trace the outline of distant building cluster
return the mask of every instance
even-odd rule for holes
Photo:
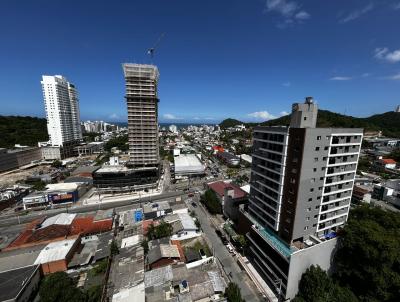
[[[85,121],[81,123],[81,124],[83,132],[88,133],[98,133],[107,132],[116,131],[120,128],[116,125],[111,124],[103,121]]]

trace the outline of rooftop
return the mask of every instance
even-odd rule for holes
[[[228,182],[222,181],[217,181],[215,182],[209,183],[207,184],[209,188],[213,190],[216,193],[222,198],[223,197],[225,193],[225,189],[233,189],[234,191],[234,198],[242,198],[246,196],[246,192],[236,185]]]
[[[203,173],[205,169],[198,157],[194,154],[181,154],[181,155],[174,157],[175,171],[175,173]]]
[[[24,287],[27,282],[33,277],[34,273],[38,270],[39,266],[37,265],[31,265],[33,266],[28,266],[12,270],[0,272],[0,301],[14,301],[13,299],[17,300],[19,294]]]
[[[76,183],[58,183],[54,184],[48,184],[46,185],[47,191],[73,191],[77,190],[78,186]]]
[[[35,264],[41,264],[66,259],[67,256],[69,252],[70,252],[78,238],[74,238],[76,239],[71,239],[53,242],[47,244],[45,248],[41,251],[38,257],[35,262]]]
[[[76,216],[76,214],[61,213],[44,220],[44,221],[41,226],[42,229],[51,225],[71,225]]]
[[[112,302],[144,302],[145,300],[145,290],[144,283],[142,282],[137,285],[132,287],[120,290],[119,292],[114,294],[112,298]]]
[[[148,253],[147,260],[148,258],[148,263],[151,264],[163,258],[180,258],[180,254],[177,246],[176,245],[166,244],[161,244],[151,249]]]

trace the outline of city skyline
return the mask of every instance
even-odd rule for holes
[[[127,121],[123,87],[124,80],[120,72],[122,62],[152,63],[158,66],[162,77],[159,85],[160,105],[159,112],[160,122],[176,123],[193,122],[215,123],[229,117],[245,121],[262,121],[285,114],[291,103],[301,100],[304,96],[313,95],[320,108],[361,117],[393,110],[399,103],[399,86],[400,46],[396,41],[400,11],[398,1],[350,1],[345,4],[279,0],[271,1],[204,2],[196,4],[179,1],[170,4],[126,3],[118,2],[112,6],[100,1],[95,9],[87,3],[80,4],[72,21],[70,17],[74,4],[60,12],[55,4],[44,1],[41,7],[27,1],[22,9],[17,3],[1,3],[1,17],[3,44],[0,62],[2,67],[0,101],[3,115],[28,115],[44,117],[39,81],[41,74],[62,74],[73,80],[80,93],[81,116],[83,120]],[[153,44],[165,33],[155,51],[153,60],[145,53]],[[126,17],[138,11],[142,12],[133,20]],[[58,26],[49,27],[48,22],[53,22]],[[154,22],[148,23],[150,13]]]

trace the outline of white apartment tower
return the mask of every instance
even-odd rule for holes
[[[304,103],[294,103],[292,109],[290,127],[255,127],[253,135],[253,151],[248,216],[253,225],[248,235],[250,253],[248,257],[265,280],[283,300],[291,299],[296,295],[301,274],[312,264],[317,265],[326,270],[330,270],[331,256],[335,250],[337,231],[345,224],[349,213],[354,182],[363,135],[363,129],[351,128],[316,128],[318,107],[309,96]]]
[[[74,85],[68,82],[66,78],[60,75],[51,76],[43,75],[41,83],[42,87],[46,114],[49,141],[52,146],[59,146],[61,147],[66,143],[82,140],[82,136],[80,124],[80,120],[78,94]]]

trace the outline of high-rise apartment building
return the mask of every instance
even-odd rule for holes
[[[307,98],[304,104],[293,104],[290,127],[256,127],[253,136],[253,152],[249,203],[247,215],[253,225],[250,231],[247,235],[250,243],[250,258],[261,275],[283,299],[293,298],[297,291],[301,274],[312,264],[319,265],[326,270],[330,269],[331,257],[337,242],[336,232],[347,220],[363,133],[363,129],[316,128],[318,108],[311,98]]]
[[[50,144],[53,146],[65,146],[65,144],[80,141],[82,138],[80,123],[79,104],[77,93],[74,85],[68,82],[66,78],[59,75],[51,76],[43,75],[41,81],[43,93],[46,114],[49,139]]]
[[[158,102],[159,102],[157,89],[159,74],[157,67],[152,65],[135,64],[125,63],[123,67],[126,84],[126,97],[128,113],[128,133],[129,141],[130,163],[135,167],[158,166],[159,162],[158,124]]]

